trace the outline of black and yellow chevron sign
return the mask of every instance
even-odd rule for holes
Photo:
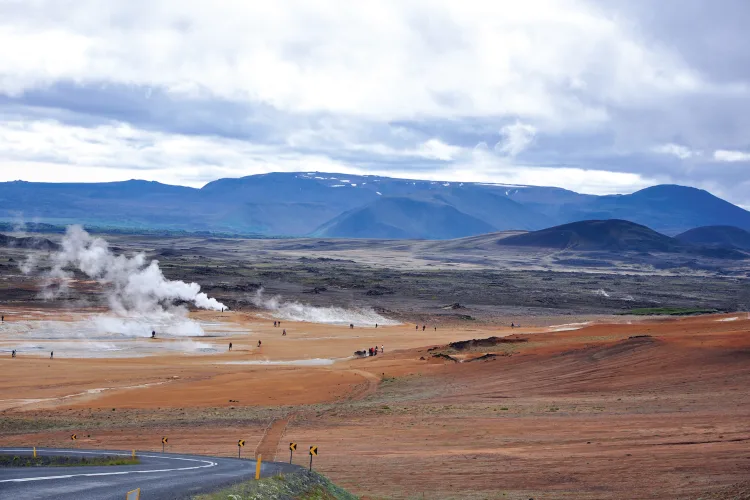
[[[289,446],[290,451],[296,451],[297,447],[297,444],[293,442],[292,441],[289,445]]]
[[[309,452],[311,456],[317,456],[318,454],[318,448],[315,446],[310,446]]]
[[[77,434],[72,434],[71,436],[71,440],[75,441],[76,439],[77,441]]]
[[[168,442],[168,438],[167,437],[163,437],[162,439],[162,443],[165,444],[169,443]]]
[[[245,440],[240,439],[239,441],[238,439],[238,446],[240,447],[244,447],[245,445]]]

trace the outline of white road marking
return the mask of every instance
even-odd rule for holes
[[[205,464],[196,466],[170,469],[146,470],[124,471],[97,473],[92,473],[72,474],[56,476],[37,477],[0,480],[0,483],[19,482],[25,482],[46,480],[63,479],[77,477],[86,477],[107,476],[133,474],[143,474],[165,472],[184,471],[212,467],[216,466],[218,463],[207,460],[173,457],[154,455],[145,455],[141,454],[140,456],[148,458],[156,458],[196,462],[201,462]],[[112,456],[130,456],[130,453],[113,453],[99,452],[79,451],[64,451],[64,453],[73,454],[86,454]],[[0,449],[0,452],[29,452],[29,449]],[[37,452],[44,451],[49,451],[44,449],[37,449]]]

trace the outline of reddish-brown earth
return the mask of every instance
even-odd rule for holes
[[[159,437],[169,434],[171,450],[236,456],[236,439],[247,439],[246,457],[257,451],[288,460],[288,441],[300,444],[294,461],[306,464],[308,445],[320,447],[314,467],[350,490],[367,498],[448,498],[693,499],[750,499],[750,319],[744,314],[676,319],[591,324],[576,330],[552,332],[550,328],[506,329],[482,326],[422,333],[411,326],[358,330],[374,337],[352,339],[349,328],[288,323],[289,337],[308,335],[312,340],[282,339],[266,320],[247,315],[225,317],[267,337],[262,355],[273,360],[345,356],[369,344],[385,344],[386,353],[373,358],[348,360],[325,366],[227,365],[222,362],[259,358],[252,338],[235,337],[236,352],[207,356],[154,356],[135,359],[0,359],[1,445],[68,446],[70,431],[79,433],[79,447],[160,449]],[[525,341],[455,350],[446,346],[451,341],[513,335]],[[434,354],[445,354],[463,362],[435,358]],[[498,356],[467,362],[488,353]]]

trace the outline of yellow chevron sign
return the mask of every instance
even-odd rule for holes
[[[72,434],[71,436],[71,440],[75,441],[76,439],[77,441],[77,434]]]
[[[244,447],[245,445],[245,440],[240,439],[239,441],[238,439],[238,446],[240,447]]]
[[[318,454],[318,448],[315,446],[310,446],[309,452],[311,456],[317,456]]]
[[[297,444],[293,442],[289,444],[289,447],[290,451],[296,451],[297,447]]]
[[[168,438],[167,437],[163,437],[162,439],[162,443],[165,444],[169,443],[168,442]]]

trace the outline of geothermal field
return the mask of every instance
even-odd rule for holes
[[[549,499],[665,498],[750,499],[750,302],[742,268],[712,269],[710,264],[655,272],[653,265],[599,260],[580,265],[585,256],[512,251],[474,254],[444,243],[349,240],[258,240],[89,234],[75,226],[39,248],[0,248],[0,446],[67,447],[73,431],[81,448],[161,450],[161,436],[169,436],[169,451],[235,457],[237,439],[247,440],[246,454],[287,461],[289,441],[320,447],[314,468],[362,498]],[[307,456],[300,452],[293,461],[306,466]],[[376,357],[356,354],[377,347]]]

